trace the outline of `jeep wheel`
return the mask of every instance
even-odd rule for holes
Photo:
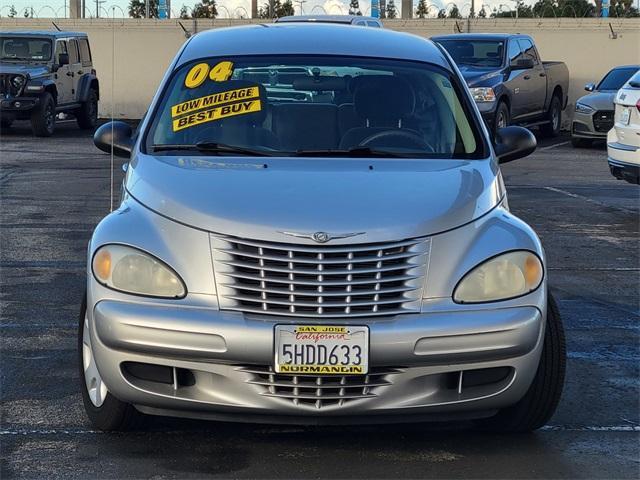
[[[90,89],[87,99],[80,108],[77,109],[75,113],[78,126],[82,129],[91,130],[95,129],[98,117],[98,97],[95,89]]]
[[[31,123],[33,131],[36,136],[45,137],[51,136],[54,132],[55,128],[55,118],[56,114],[55,109],[55,102],[51,94],[46,92],[41,96],[39,108],[34,109],[31,115]]]
[[[501,432],[530,432],[543,426],[554,414],[560,399],[564,383],[566,364],[566,349],[564,331],[557,304],[554,298],[548,293],[547,315],[543,347],[541,357],[534,380],[522,399],[512,406],[502,409],[494,416],[477,422],[483,429]]]

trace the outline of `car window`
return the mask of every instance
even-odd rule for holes
[[[497,67],[502,66],[504,50],[504,41],[464,40],[458,39],[456,40],[441,40],[439,42],[447,51],[457,65],[464,65],[482,67]]]
[[[74,64],[79,63],[79,57],[77,44],[76,40],[71,39],[68,43],[69,62],[70,64]]]
[[[637,68],[616,68],[607,73],[607,74],[598,85],[596,89],[602,91],[606,90],[615,91],[619,90],[638,70]]]
[[[310,151],[343,151],[364,146],[403,157],[450,158],[484,158],[485,147],[461,86],[450,73],[430,64],[395,60],[324,56],[258,56],[254,57],[212,58],[181,66],[173,75],[160,97],[162,99],[152,115],[151,125],[145,136],[147,150],[154,151],[154,145],[193,145],[199,142],[211,142],[257,149],[288,156]]]
[[[508,51],[508,55],[509,63],[513,63],[519,59],[521,52],[520,46],[517,41],[518,40],[513,39],[509,41]]]
[[[52,48],[51,40],[47,39],[42,39],[19,37],[0,37],[0,58],[3,60],[41,61],[50,60]]]
[[[373,27],[380,28],[380,26],[379,22],[373,21],[367,21],[367,25],[370,27]]]
[[[534,63],[538,63],[538,59],[533,43],[528,39],[518,39],[518,42],[521,48],[522,58],[528,58],[533,59]]]
[[[56,46],[55,57],[57,63],[59,63],[59,55],[68,53],[67,49],[67,45],[66,41],[61,40],[56,42]]]
[[[79,43],[80,59],[84,67],[85,66],[89,66],[92,61],[90,47],[87,39],[79,39],[78,42]]]

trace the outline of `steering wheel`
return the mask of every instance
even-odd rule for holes
[[[366,138],[359,143],[359,146],[367,147],[378,146],[382,147],[387,146],[405,148],[409,148],[414,147],[419,150],[423,150],[431,153],[435,152],[434,148],[421,137],[417,134],[408,130],[389,130],[376,133]]]

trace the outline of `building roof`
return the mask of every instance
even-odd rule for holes
[[[326,23],[308,23],[282,23],[256,24],[247,26],[223,28],[204,31],[192,37],[176,63],[180,65],[197,59],[214,56],[232,56],[284,54],[356,56],[420,61],[432,63],[451,70],[449,63],[437,46],[427,39],[413,35],[380,28],[355,28],[349,25],[341,25]]]
[[[12,30],[10,31],[0,31],[0,36],[17,36],[40,37],[53,37],[57,38],[70,37],[87,37],[87,34],[83,32],[59,31],[55,30]]]

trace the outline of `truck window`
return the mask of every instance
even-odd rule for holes
[[[55,60],[58,64],[59,62],[59,55],[61,54],[68,53],[67,50],[67,45],[65,41],[57,41],[56,44],[55,56]]]
[[[80,59],[83,66],[90,66],[92,61],[90,47],[87,39],[78,39],[80,54]]]
[[[535,49],[532,42],[528,39],[524,38],[525,39],[519,39],[518,41],[520,45],[523,56],[522,58],[530,58],[537,64],[539,60],[538,59]]]
[[[508,54],[509,63],[511,64],[517,61],[518,60],[521,53],[520,45],[518,44],[517,40],[513,39],[509,41]]]
[[[79,57],[77,43],[76,41],[72,39],[68,43],[69,63],[71,64],[75,64],[79,63]]]

